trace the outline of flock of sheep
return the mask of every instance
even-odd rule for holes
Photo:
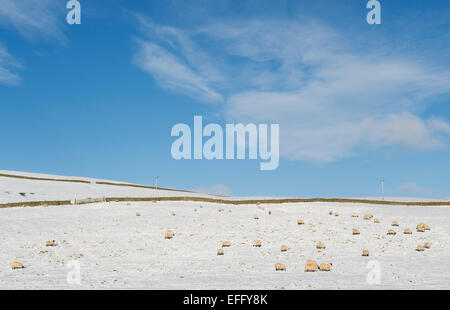
[[[313,260],[307,260],[304,270],[305,272],[328,271],[332,271],[332,263],[320,263],[320,264]],[[217,255],[221,256],[225,255],[225,248],[231,247],[231,243],[228,241],[222,241],[221,247],[217,251]],[[430,230],[430,227],[424,223],[419,223],[416,227],[416,232],[423,233]],[[363,220],[368,221],[373,221],[374,224],[378,224],[382,222],[377,218],[374,218],[372,214],[367,214],[363,216]],[[416,251],[425,251],[425,249],[429,249],[431,245],[428,241],[425,244],[417,246]],[[278,261],[275,265],[275,271],[286,271],[286,266]],[[167,230],[165,233],[164,238],[169,240],[175,237],[175,232],[171,230]],[[10,264],[12,269],[20,269],[24,268],[23,264],[19,262],[14,262]],[[263,246],[263,242],[260,240],[253,241],[253,247],[259,248]],[[326,245],[321,242],[317,242],[316,248],[320,250],[326,250]],[[48,247],[56,246],[56,240],[51,240],[44,243]],[[367,257],[370,255],[368,249],[362,249],[362,256]],[[403,234],[410,235],[413,233],[411,229],[407,228],[403,230]],[[387,235],[393,236],[398,233],[394,230],[389,228]],[[289,251],[287,245],[281,245],[280,250],[283,252]],[[358,229],[354,228],[351,233],[356,236],[361,234]],[[299,218],[296,223],[300,226],[305,225],[305,221]],[[329,211],[329,215],[337,217],[341,215],[337,212]],[[391,225],[393,227],[399,227],[400,225],[397,221],[393,221]],[[258,202],[256,207],[260,210],[266,210]],[[354,213],[350,216],[353,218],[359,218],[358,214]],[[253,217],[254,220],[259,220],[259,216],[255,215]],[[219,208],[219,212],[224,212],[224,208]],[[170,212],[171,216],[176,216],[175,212]],[[269,209],[267,214],[271,215],[272,213]],[[136,213],[136,216],[141,216],[141,213]],[[197,209],[193,210],[197,212]]]
[[[325,271],[331,271],[333,263],[323,263],[319,264],[313,260],[307,260],[304,271],[306,272]],[[217,255],[220,256],[225,255],[224,248],[231,247],[231,243],[227,241],[222,241],[222,245],[217,251]],[[416,228],[417,232],[424,232],[431,229],[429,226],[423,223],[419,223]],[[363,220],[372,220],[376,224],[382,222],[377,218],[374,219],[372,214],[367,214],[363,216]],[[431,243],[428,242],[423,245],[418,245],[415,251],[423,251],[431,247]],[[275,263],[275,271],[286,271],[286,266],[281,263]],[[167,230],[164,237],[166,239],[170,239],[174,238],[175,232],[171,230]],[[316,249],[322,250],[326,249],[326,245],[319,241],[316,245]],[[253,247],[262,247],[262,240],[258,240],[253,243]],[[362,256],[367,257],[369,256],[369,251],[365,248],[362,252]],[[356,228],[351,230],[353,235],[360,235],[360,231]],[[289,249],[285,244],[280,247],[281,252],[285,252]],[[329,215],[337,217],[341,215],[337,212],[334,212],[330,210]],[[412,234],[411,229],[407,228],[402,231],[407,235]],[[386,235],[396,235],[396,231],[389,229]],[[301,218],[297,220],[297,225],[303,225],[306,223]],[[396,227],[400,226],[397,221],[393,221],[391,226]],[[265,209],[257,202],[257,208],[261,210]],[[350,216],[354,218],[359,218],[358,214],[354,213]],[[258,220],[259,216],[254,214],[253,219]],[[222,212],[225,210],[221,208],[217,211]],[[269,209],[268,214],[271,215],[272,213]],[[174,211],[170,215],[175,216]]]

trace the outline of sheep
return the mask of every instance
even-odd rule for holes
[[[333,215],[333,211],[330,210],[329,213],[329,215]]]
[[[258,215],[254,215],[253,217],[256,221],[257,219],[258,221],[259,217]]]
[[[171,230],[167,230],[165,234],[165,239],[172,239],[174,236],[174,232]]]
[[[316,244],[316,248],[319,249],[325,249],[326,247],[323,243],[319,242]]]
[[[387,233],[389,235],[396,235],[396,232],[394,230],[390,229],[389,229]]]
[[[362,255],[363,256],[368,257],[369,255],[369,251],[367,250],[363,250]]]
[[[19,262],[13,262],[12,264],[11,262],[11,267],[13,270],[16,269],[22,269],[24,268],[23,264],[22,264]]]
[[[222,247],[230,247],[231,245],[231,243],[227,241],[223,241],[222,243]]]
[[[352,217],[355,218],[359,217],[358,214],[354,213],[353,212]]]
[[[426,225],[425,224],[424,229],[430,231],[430,226]]]
[[[305,272],[314,272],[318,270],[318,266],[316,261],[311,260],[307,260],[305,267]]]
[[[336,211],[335,216],[338,217],[339,215],[338,211],[337,213]]]
[[[136,211],[136,216],[139,217],[141,216],[141,214],[137,212]]]
[[[332,263],[326,264],[323,263],[322,265],[321,263],[319,267],[320,271],[330,271],[331,269]]]
[[[360,233],[358,229],[353,229],[352,232],[353,235],[359,235]]]
[[[412,231],[408,228],[404,230],[404,234],[412,234]]]
[[[391,225],[395,227],[398,227],[399,225],[400,224],[396,221],[393,221]]]
[[[223,249],[218,249],[217,254],[219,256],[225,255],[224,254],[224,253]]]
[[[298,220],[297,223],[299,225],[304,225],[304,221],[302,220]]]
[[[374,223],[380,223],[380,220],[377,218],[375,218],[374,221]]]
[[[427,249],[429,249],[431,247],[431,243],[427,242],[428,243],[425,243],[423,247]]]
[[[420,245],[418,245],[416,249],[416,251],[424,251],[424,247]]]
[[[363,219],[365,220],[369,220],[373,218],[373,215],[371,214],[368,214],[364,215]]]
[[[276,271],[286,271],[286,269],[285,265],[280,263],[276,263],[275,266]]]
[[[287,247],[286,245],[282,245],[281,248],[281,250],[282,252],[286,252],[288,248]]]
[[[262,246],[262,242],[258,240],[259,241],[255,241],[253,244],[253,247],[261,247]]]
[[[417,232],[425,232],[425,227],[423,226],[419,226],[418,224],[417,228]]]
[[[56,246],[56,241],[54,240],[50,240],[52,241],[46,241],[46,245],[47,247],[52,246]]]

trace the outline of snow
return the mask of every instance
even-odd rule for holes
[[[5,203],[31,201],[43,201],[83,199],[90,198],[117,197],[135,197],[176,196],[216,197],[211,195],[187,192],[183,191],[171,191],[121,186],[117,186],[98,184],[95,182],[106,182],[124,184],[128,184],[124,182],[118,182],[98,179],[74,177],[67,177],[42,174],[5,171],[0,170],[0,174],[25,176],[37,178],[66,179],[89,181],[91,183],[79,183],[37,180],[22,179],[0,176],[0,203]]]
[[[192,202],[118,202],[65,206],[0,209],[0,289],[287,289],[450,289],[450,206],[393,206],[363,204],[311,203],[262,204],[263,210],[254,205],[232,205]],[[85,198],[89,196],[149,196],[154,190],[91,184],[64,183],[5,178],[0,178],[0,201],[14,202],[24,200]],[[330,272],[305,273],[304,268],[307,259],[333,264]],[[69,284],[66,280],[69,270],[67,263],[74,260],[80,263],[81,284]],[[374,272],[373,265],[380,264],[380,284],[374,284],[366,278]],[[432,229],[423,233],[416,232],[415,227],[420,221],[428,224]],[[225,256],[216,256],[222,240],[231,242],[231,247],[224,248]],[[378,224],[362,219],[369,212],[382,221]],[[415,251],[416,247],[430,241],[432,247],[422,252]],[[15,261],[21,262],[26,269],[12,270],[10,264]],[[169,228],[175,232],[174,239],[164,240],[164,234]],[[286,264],[287,272],[274,271],[277,262]],[[57,247],[45,247],[46,240],[56,240]],[[320,241],[326,245],[326,250],[316,250],[315,244]],[[164,192],[165,196],[174,195],[186,196],[185,192]],[[251,247],[255,240],[262,240],[262,248]],[[397,231],[397,235],[389,237],[386,233],[389,228]],[[414,231],[411,236],[402,233],[407,227]],[[364,249],[371,251],[369,257],[361,257]],[[279,251],[282,244],[288,245],[288,252]],[[400,227],[390,227],[393,220],[400,222]],[[361,234],[353,237],[352,228],[357,228]],[[328,215],[329,210],[338,211],[340,216]],[[305,225],[297,225],[298,218],[304,220]],[[358,219],[351,217],[352,213],[359,213]],[[20,192],[27,192],[26,196],[15,195]],[[252,219],[255,214],[259,216],[259,220]]]

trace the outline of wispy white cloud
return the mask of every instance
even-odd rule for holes
[[[65,40],[65,36],[63,31],[64,23],[65,2],[56,0],[41,0],[37,1],[33,0],[0,0],[0,25],[13,28],[20,32],[25,38],[32,39],[36,37],[44,37],[61,40]]]
[[[197,192],[207,194],[225,196],[232,196],[232,191],[225,185],[221,184],[217,184],[210,187],[200,187],[197,189],[193,191]]]
[[[166,88],[188,94],[208,102],[214,103],[223,101],[223,96],[213,88],[223,80],[211,63],[213,59],[201,50],[197,48],[190,38],[188,34],[181,30],[171,27],[157,25],[138,15],[143,31],[147,38],[136,40],[138,47],[138,51],[135,56],[134,63],[143,70],[154,76],[157,82],[162,86]],[[178,54],[174,51],[180,51]]]
[[[348,120],[338,121],[315,126],[295,126],[293,123],[281,138],[285,156],[294,159],[306,160],[316,162],[328,162],[354,155],[362,149],[375,149],[385,147],[399,146],[415,150],[430,150],[444,148],[446,144],[445,140],[441,135],[442,131],[431,124],[431,120],[424,120],[408,112],[392,114],[379,118],[367,117],[361,120],[352,121]]]
[[[208,86],[207,80],[184,63],[178,58],[160,46],[149,42],[145,42],[141,40],[137,40],[139,47],[139,51],[135,56],[134,63],[143,70],[151,74],[163,87],[176,91],[180,91],[200,98],[210,102],[222,101],[222,96],[218,93]]]
[[[21,67],[20,63],[13,57],[9,54],[5,47],[0,43],[0,83],[12,85],[19,85],[22,80],[20,76],[16,73],[13,73],[14,69],[17,69]]]
[[[33,40],[37,38],[41,39],[43,38],[65,42],[66,38],[63,30],[64,26],[65,2],[56,0],[0,0],[0,28],[17,31],[25,38],[29,40]],[[0,44],[0,83],[14,85],[19,85],[23,78],[13,71],[21,66],[15,57],[8,53],[5,47]]]
[[[410,149],[427,150],[447,147],[450,130],[450,125],[445,119],[421,118],[419,113],[437,97],[450,92],[450,70],[425,62],[418,56],[403,53],[378,55],[370,50],[362,50],[353,42],[327,26],[316,21],[307,22],[258,20],[242,22],[229,22],[210,24],[200,28],[184,30],[147,23],[141,18],[147,37],[145,43],[151,45],[153,49],[143,54],[149,55],[147,62],[159,62],[166,65],[146,70],[164,86],[183,91],[190,90],[194,95],[218,102],[225,98],[221,110],[228,121],[280,123],[280,150],[282,156],[293,159],[328,162],[352,155],[361,150],[400,145]],[[162,48],[165,56],[174,61],[162,61],[151,52]],[[158,78],[162,73],[166,75],[162,78]]]
[[[425,189],[421,187],[421,186],[414,182],[407,182],[409,183],[405,183],[400,186],[400,189],[410,194],[423,194],[425,191]]]
[[[429,122],[430,126],[433,130],[442,132],[448,134],[450,134],[450,124],[445,121],[441,119],[433,118],[434,119],[430,119]]]

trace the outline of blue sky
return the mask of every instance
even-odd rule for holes
[[[1,169],[94,177],[149,184],[159,175],[161,186],[244,195],[320,197],[379,196],[379,180],[385,179],[386,194],[390,196],[450,197],[450,20],[450,3],[446,1],[382,1],[382,25],[367,25],[366,0],[294,1],[169,1],[80,0],[82,7],[82,25],[67,25],[65,0],[47,0],[36,3],[31,0],[0,0],[0,92],[2,149],[0,153]],[[171,156],[171,127],[178,123],[192,124],[194,115],[202,115],[205,123],[280,123],[280,165],[276,171],[259,171],[259,160],[174,161]]]

